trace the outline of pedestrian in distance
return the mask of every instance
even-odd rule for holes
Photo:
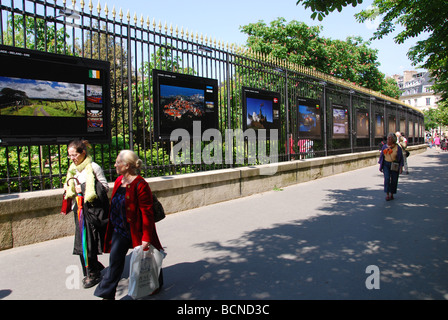
[[[397,140],[397,144],[401,147],[403,155],[404,163],[404,169],[407,175],[408,173],[409,175],[407,159],[408,158],[410,154],[408,150],[407,152],[407,140],[405,137],[403,132],[398,132],[397,130],[396,134]]]
[[[384,191],[386,194],[386,201],[393,200],[394,196],[397,192],[399,174],[401,174],[403,169],[404,163],[402,149],[398,146],[397,141],[396,135],[393,133],[389,133],[387,137],[387,144],[383,146],[380,154],[379,161],[380,166],[379,168],[380,172],[383,172],[384,178]]]
[[[387,144],[387,136],[384,136],[382,140],[378,145],[378,146],[380,153],[382,150],[383,146]]]
[[[434,145],[436,146],[436,150],[439,150],[440,148],[441,141],[439,135],[438,137],[437,133],[434,139]]]
[[[444,137],[441,142],[441,150],[443,151],[447,151],[447,139],[448,138]]]
[[[65,197],[76,200],[71,208],[74,212],[75,228],[74,247],[73,254],[79,255],[82,267],[84,277],[82,283],[84,288],[89,288],[99,283],[104,266],[99,262],[97,256],[103,252],[104,238],[107,224],[109,208],[109,201],[107,193],[109,189],[108,183],[100,166],[94,162],[88,152],[90,145],[88,141],[79,139],[70,142],[68,145],[68,156],[72,162],[67,173],[66,183],[64,185]],[[80,202],[78,206],[78,197]]]
[[[295,160],[294,142],[294,139],[292,133],[290,133],[288,134],[289,138],[289,147],[287,142],[286,144],[285,142],[285,147],[288,148],[289,148],[289,152],[291,160]]]
[[[115,167],[119,177],[116,179],[112,193],[109,220],[106,233],[105,241],[104,252],[110,253],[109,263],[109,267],[95,291],[94,295],[106,299],[115,299],[116,290],[124,269],[126,257],[128,250],[136,247],[142,245],[143,250],[148,250],[150,245],[154,246],[157,250],[163,250],[156,229],[153,208],[153,199],[151,190],[148,184],[143,177],[139,174],[139,170],[142,164],[142,160],[131,150],[124,150],[119,153],[116,159]],[[159,291],[163,283],[163,275],[161,270],[159,277]]]

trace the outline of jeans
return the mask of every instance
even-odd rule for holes
[[[398,181],[399,173],[398,171],[393,171],[389,168],[391,168],[391,162],[384,161],[383,169],[384,179],[384,192],[387,193],[396,194],[397,192]]]
[[[125,237],[114,231],[112,238],[111,250],[110,252],[109,267],[106,272],[106,273],[97,287],[94,293],[95,296],[101,297],[107,299],[114,299],[115,297],[116,290],[125,266],[126,256],[129,249],[131,245],[131,239]]]

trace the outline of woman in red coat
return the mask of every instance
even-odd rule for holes
[[[116,171],[120,176],[116,179],[112,193],[109,222],[107,228],[105,239],[104,252],[110,253],[110,257],[109,268],[95,291],[94,295],[107,299],[114,299],[117,286],[124,268],[126,256],[129,249],[142,245],[144,250],[148,249],[150,244],[154,246],[157,250],[162,250],[162,246],[159,240],[157,233],[154,219],[152,194],[149,185],[138,173],[143,161],[132,151],[128,150],[122,150],[118,156],[115,163]],[[161,271],[159,279],[160,288],[163,283],[163,275]]]

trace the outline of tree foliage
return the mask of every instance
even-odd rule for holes
[[[369,47],[370,43],[365,41],[360,37],[349,37],[344,41],[327,38],[320,36],[322,26],[307,26],[304,22],[292,21],[288,23],[284,18],[278,18],[268,25],[262,21],[242,26],[241,30],[248,35],[247,45],[256,51],[308,67],[315,70],[323,72],[361,86],[377,91],[397,99],[400,91],[394,81],[386,81],[384,73],[379,72],[378,51]]]
[[[448,101],[448,21],[446,17],[448,16],[448,8],[446,0],[374,0],[372,4],[373,8],[364,10],[355,15],[358,21],[362,23],[368,20],[372,20],[379,16],[383,19],[378,27],[372,39],[379,39],[395,31],[397,26],[402,26],[403,30],[396,35],[394,39],[397,44],[401,44],[405,41],[425,33],[428,33],[428,38],[417,42],[408,52],[408,56],[416,67],[418,65],[431,72],[435,82],[433,89],[442,96],[442,101]],[[298,0],[296,4],[303,4],[305,8],[310,8],[312,11],[312,19],[317,17],[321,20],[327,15],[335,10],[341,11],[343,7],[351,4],[354,6],[363,2],[363,0],[337,0],[333,1],[311,0]]]
[[[438,108],[432,108],[428,110],[424,111],[425,127],[427,130],[430,129],[434,129],[439,127],[440,126],[448,126],[448,104],[446,101],[439,103]]]
[[[19,15],[12,17],[10,14],[7,18],[7,26],[5,31],[3,31],[4,44],[7,45],[19,47],[24,47],[31,49],[56,53],[64,53],[65,49],[67,49],[66,42],[69,36],[63,29],[57,29],[44,20],[38,18],[26,17]]]
[[[317,17],[319,21],[322,21],[324,17],[335,10],[342,11],[343,7],[346,7],[347,5],[351,5],[355,7],[363,2],[363,0],[324,0],[326,1],[318,0],[297,0],[297,6],[302,2],[306,9],[310,8],[312,12],[311,18],[314,19]]]

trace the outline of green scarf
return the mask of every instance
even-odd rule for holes
[[[95,175],[93,171],[92,164],[92,158],[88,155],[81,164],[77,165],[76,166],[73,162],[70,166],[67,175],[66,181],[68,181],[68,187],[65,182],[64,187],[66,191],[66,198],[73,198],[76,196],[75,185],[75,180],[69,178],[75,177],[76,171],[81,172],[86,169],[86,191],[84,196],[84,200],[88,202],[92,202],[97,196],[95,192]]]

